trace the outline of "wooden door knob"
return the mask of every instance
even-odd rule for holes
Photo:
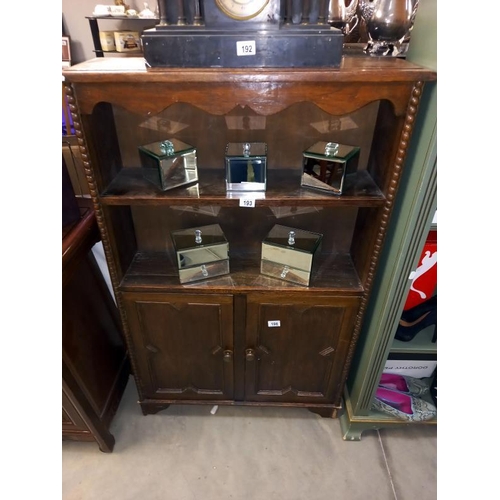
[[[224,350],[223,355],[223,360],[228,363],[232,361],[233,355],[233,351],[229,350]]]

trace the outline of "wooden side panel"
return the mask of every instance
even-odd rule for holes
[[[110,396],[116,389],[118,377],[121,377],[126,353],[121,335],[118,312],[92,254],[89,254],[80,264],[69,283],[63,288],[62,307],[62,356],[96,414],[101,418],[107,413],[110,403]]]

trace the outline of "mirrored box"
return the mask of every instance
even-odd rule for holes
[[[309,286],[314,259],[315,255],[319,254],[323,237],[322,234],[280,225],[275,225],[264,239],[262,243],[261,258],[261,274],[302,285]]]
[[[267,180],[267,144],[259,142],[248,142],[244,143],[230,143],[226,144],[225,159],[226,191],[265,191]]]
[[[163,191],[168,190],[198,181],[196,148],[174,138],[152,143],[143,146],[139,146],[139,153],[142,169],[143,177]]]
[[[219,224],[214,224],[203,226],[170,232],[176,253],[176,261],[179,272],[180,283],[187,283],[222,275],[229,274],[229,244]]]
[[[308,149],[303,152],[303,172],[301,180],[301,187],[314,189],[336,195],[342,195],[344,191],[346,178],[351,175],[356,173],[358,167],[360,148],[355,146],[345,145],[333,142],[320,141],[316,143]]]

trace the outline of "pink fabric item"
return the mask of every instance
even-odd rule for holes
[[[412,402],[411,396],[402,393],[379,387],[376,392],[376,398],[398,410],[409,415],[413,415]]]
[[[391,374],[383,373],[380,380],[379,384],[387,388],[403,392],[409,392],[408,386],[403,376],[396,374]]]

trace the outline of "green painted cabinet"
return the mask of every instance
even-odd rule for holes
[[[409,276],[416,266],[431,226],[437,205],[437,83],[431,82],[425,87],[399,190],[376,277],[362,330],[344,392],[345,411],[340,418],[343,440],[359,440],[364,430],[403,425],[437,425],[437,419],[417,424],[411,424],[371,410],[372,402],[388,356],[393,350],[393,341],[411,283]],[[419,6],[406,59],[432,69],[437,70],[437,0],[424,0]]]

